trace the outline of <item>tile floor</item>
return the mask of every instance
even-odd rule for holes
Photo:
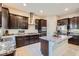
[[[17,48],[16,51],[15,56],[42,56],[42,54],[40,50],[40,43],[37,43],[29,45],[23,47]]]
[[[26,46],[18,48],[16,50],[15,56],[43,56],[40,50],[40,43],[36,43],[34,44],[33,44]],[[79,46],[71,44],[68,44],[68,48],[66,49],[64,50],[66,50],[64,54],[61,56],[79,56]]]

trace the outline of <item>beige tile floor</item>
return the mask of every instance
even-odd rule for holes
[[[16,50],[15,56],[44,56],[41,54],[40,47],[40,43],[37,43],[33,44],[26,46],[18,48]],[[61,56],[79,56],[79,46],[71,44],[68,44],[68,48],[66,50],[65,48],[65,53]]]
[[[34,44],[28,45],[23,47],[17,48],[16,51],[15,56],[42,56],[40,49],[40,43],[36,43]]]

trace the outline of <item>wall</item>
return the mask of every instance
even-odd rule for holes
[[[59,20],[60,19],[66,18],[70,18],[74,17],[79,16],[79,12],[76,12],[72,13],[60,16]]]
[[[47,19],[47,35],[49,36],[53,35],[56,31],[57,22],[58,16],[48,16]]]
[[[33,17],[33,25],[28,25],[28,29],[25,29],[25,31],[26,33],[35,32],[37,33],[39,31],[35,30],[35,19],[39,19],[42,18],[42,17],[35,15]],[[9,12],[15,14],[22,15],[23,16],[30,17],[30,13],[28,12],[26,12],[19,10],[9,7],[7,8],[9,8]],[[9,33],[14,33],[15,34],[16,32],[17,34],[19,29],[8,29],[9,31]],[[6,7],[8,6],[3,6]],[[29,21],[28,22],[29,24]],[[5,23],[4,22],[4,24],[5,24]],[[4,31],[5,31],[5,30],[4,29]]]

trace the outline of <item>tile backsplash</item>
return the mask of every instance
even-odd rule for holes
[[[72,29],[68,32],[75,33],[79,34],[79,29]]]
[[[7,29],[9,31],[9,34],[17,34],[19,32],[20,29]],[[25,31],[25,33],[38,33],[38,31],[37,30],[30,30],[29,28],[27,31],[26,29],[23,29]],[[2,32],[4,30],[0,29],[0,33],[2,36],[3,32]],[[5,30],[4,31],[5,31]]]

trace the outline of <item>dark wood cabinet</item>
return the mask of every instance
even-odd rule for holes
[[[38,42],[39,42],[39,36],[38,35],[34,35],[29,37],[30,39],[30,44],[32,44]]]
[[[79,45],[79,36],[75,36],[75,34],[73,37],[68,40],[68,43],[72,44]]]
[[[0,28],[2,25],[2,11],[1,13],[2,9],[2,4],[0,2]]]
[[[10,14],[9,25],[8,24],[9,29],[17,29],[18,27],[18,20],[16,20],[16,15]]]
[[[16,15],[14,14],[10,14],[9,25],[9,29],[28,29],[28,17]]]
[[[24,36],[19,36],[17,37],[16,38],[16,46],[17,48],[20,47],[24,46],[29,44],[29,37],[27,36],[28,37]]]
[[[0,10],[0,28],[2,25],[2,14]]]
[[[77,29],[79,29],[79,17],[77,17]]]
[[[41,36],[46,36],[47,34],[47,20],[41,19],[36,19],[35,22],[35,29],[37,29],[40,34],[41,32]]]
[[[40,42],[41,40],[41,51],[44,56],[48,56],[49,54],[48,50],[49,52],[49,42],[45,40],[41,39]]]
[[[41,29],[43,27],[47,27],[47,20],[41,19],[36,19],[35,22],[35,26],[36,24],[35,28],[37,29]]]
[[[77,29],[77,19],[78,18],[74,17],[70,19],[70,29]]]
[[[28,29],[28,20],[27,19],[29,18],[25,17],[19,17],[18,20],[18,28],[23,29]]]
[[[47,27],[47,21],[43,19],[41,19],[41,26],[43,27]]]
[[[38,29],[38,25],[39,19],[35,19],[35,29]]]
[[[65,19],[61,19],[57,21],[57,25],[59,26],[64,25],[68,25],[69,19],[70,18],[63,18]]]
[[[8,25],[9,17],[9,9],[4,7],[2,7],[2,27],[8,29]]]
[[[16,39],[16,46],[17,48],[20,47],[28,45],[39,42],[39,35],[29,35],[27,36],[17,36]]]
[[[70,19],[70,29],[79,29],[79,17],[74,17]]]

